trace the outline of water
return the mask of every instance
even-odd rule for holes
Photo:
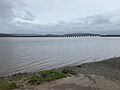
[[[3,75],[13,74],[17,73],[26,72],[31,72],[39,70],[49,69],[69,65],[82,64],[80,63],[91,62],[101,60],[109,58],[116,56],[120,56],[120,38],[111,38],[105,37],[107,38],[99,37],[67,37],[69,38],[61,37],[42,38],[36,37],[30,38],[0,38],[0,76]]]

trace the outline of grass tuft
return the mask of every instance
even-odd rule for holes
[[[35,76],[30,77],[28,81],[28,83],[32,85],[35,84],[40,84],[41,82],[41,77],[40,79],[37,75],[33,75]]]
[[[68,74],[66,75],[70,74],[75,75],[78,74],[72,70],[68,69],[63,69],[62,72],[64,74]]]
[[[1,84],[0,85],[0,90],[12,90],[18,87],[16,85],[15,83],[3,83]]]
[[[67,76],[62,73],[60,73],[53,71],[43,71],[41,72],[42,78],[44,81],[49,81],[59,79],[64,77]]]

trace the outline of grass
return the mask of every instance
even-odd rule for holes
[[[41,74],[43,80],[48,81],[59,79],[65,77],[67,76],[62,73],[57,72],[53,71],[42,71]]]
[[[2,83],[4,84],[0,84],[0,90],[12,90],[18,87],[17,86],[15,83]]]
[[[70,69],[66,69],[66,68],[62,70],[62,73],[69,75],[68,74],[76,75],[77,73]]]
[[[40,79],[37,75],[33,75],[35,76],[30,77],[28,81],[26,82],[32,85],[35,84],[40,84],[41,82],[41,77]]]
[[[64,68],[60,70],[48,70],[32,73],[18,74],[6,77],[1,77],[0,80],[0,90],[12,90],[16,88],[21,88],[21,86],[32,85],[36,85],[46,82],[53,81],[59,79],[64,78],[71,75],[75,75],[77,74],[73,71],[69,69]]]
[[[38,84],[42,83],[46,81],[53,81],[58,79],[65,78],[65,77],[71,75],[69,74],[76,75],[76,73],[71,70],[67,69],[63,69],[65,70],[62,70],[62,72],[60,72],[48,70],[43,71],[39,72],[40,73],[29,78],[28,83],[33,85],[34,84]]]
[[[42,83],[46,81],[51,81],[62,78],[66,77],[66,75],[62,73],[48,70],[44,71],[38,72],[40,73],[36,75],[29,78],[28,83],[33,84],[38,84]]]

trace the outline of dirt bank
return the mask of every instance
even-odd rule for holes
[[[77,66],[67,67],[68,68],[69,68],[77,72],[78,74],[71,77],[69,77],[58,80],[46,83],[36,86],[30,87],[24,90],[120,90],[120,58],[112,58],[110,59],[98,62],[90,63]]]
[[[63,68],[55,69],[52,71],[57,71],[59,72],[63,70],[64,69],[68,69],[73,71],[77,73],[77,75],[70,75],[69,77],[69,75],[65,78],[60,79],[53,81],[45,82],[38,85],[25,85],[24,87],[24,85],[19,89],[13,89],[16,90],[120,90],[120,59],[119,57],[117,58],[112,58],[110,59],[97,62],[84,64],[76,66],[65,67]]]

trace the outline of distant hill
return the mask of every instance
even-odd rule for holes
[[[55,37],[68,36],[90,36],[94,35],[95,36],[99,36],[99,34],[95,34],[87,33],[77,33],[63,34],[47,34],[43,35],[39,34],[4,34],[0,33],[0,37]]]
[[[44,34],[46,35],[40,34],[6,34],[0,33],[0,37],[69,37],[74,36],[72,37],[77,36],[94,36],[107,37],[120,37],[120,35],[113,35],[115,34],[107,35],[96,34],[88,33],[75,33],[61,34]]]
[[[38,34],[11,34],[15,37],[56,37],[69,36],[101,36],[99,34],[95,34],[87,33],[72,33],[68,34],[44,34],[46,35]]]
[[[4,34],[0,33],[0,37],[12,37],[12,35],[6,34]]]

